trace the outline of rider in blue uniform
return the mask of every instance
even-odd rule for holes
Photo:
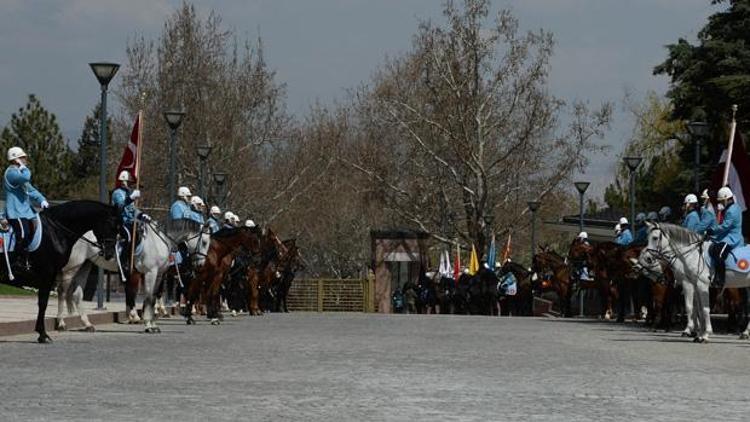
[[[714,226],[717,221],[715,212],[712,204],[710,200],[708,189],[705,189],[702,194],[701,197],[704,203],[700,210],[700,221],[696,227],[696,231],[703,236],[709,228]]]
[[[215,233],[221,229],[221,220],[220,222],[221,214],[221,209],[215,205],[211,207],[208,219],[208,223],[210,227],[211,233]]]
[[[204,219],[205,205],[204,201],[198,196],[193,196],[190,200],[191,210],[197,214],[196,221],[200,220],[200,224],[204,226],[205,222]]]
[[[684,200],[685,215],[682,222],[682,226],[687,229],[695,232],[699,232],[700,220],[699,207],[698,200],[695,194],[688,194]]]
[[[742,211],[738,205],[734,202],[734,195],[729,187],[722,187],[718,192],[717,197],[718,203],[724,206],[724,216],[721,224],[715,224],[709,228],[707,233],[712,235],[713,243],[709,249],[709,253],[713,260],[715,267],[715,284],[720,287],[723,286],[725,279],[725,260],[729,254],[733,249],[744,245],[744,239],[742,233]]]
[[[16,242],[14,251],[19,251],[26,259],[26,264],[28,268],[28,254],[25,250],[33,238],[34,231],[32,227],[37,214],[32,206],[32,202],[44,209],[48,208],[49,204],[45,198],[31,183],[31,172],[27,166],[28,157],[21,147],[11,147],[6,154],[10,163],[4,174],[5,210],[2,216],[2,226],[6,228],[9,223],[13,229]]]
[[[633,242],[633,238],[631,230],[630,230],[628,221],[625,217],[621,217],[619,221],[620,233],[616,237],[614,243],[621,246],[629,246]]]
[[[224,214],[224,221],[222,227],[224,229],[232,229],[236,228],[235,219],[235,215],[230,211],[226,211]]]
[[[648,230],[646,224],[646,214],[643,212],[641,212],[636,215],[635,222],[635,234],[633,242],[635,244],[641,244],[645,245],[647,241]]]
[[[659,220],[660,222],[671,223],[672,217],[672,209],[668,206],[664,206],[659,210],[658,217],[659,215]]]
[[[593,280],[590,275],[585,261],[580,263],[579,273],[578,276],[580,281],[591,281]],[[577,241],[586,245],[589,245],[588,236],[587,232],[584,231],[579,233],[577,237]]]
[[[190,200],[192,195],[189,189],[183,186],[178,189],[178,198],[172,205],[170,209],[170,217],[172,224],[172,229],[177,230],[184,229],[187,224],[194,224],[203,225],[203,216],[199,213],[191,209]]]
[[[135,206],[134,202],[142,195],[139,189],[131,190],[129,184],[132,180],[130,174],[127,170],[123,170],[118,176],[118,187],[112,192],[111,199],[111,204],[119,209],[122,219],[122,239],[118,247],[120,248],[120,261],[123,271],[127,274],[130,267],[130,258],[131,244],[133,240],[133,236],[132,232],[133,224],[135,218],[148,222],[150,219],[147,215],[140,212]]]

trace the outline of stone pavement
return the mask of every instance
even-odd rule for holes
[[[4,297],[0,296],[0,323],[31,320],[35,320],[37,315],[37,297],[36,295],[25,297]],[[46,313],[47,318],[56,318],[58,307],[58,297],[50,297],[50,299]],[[104,313],[108,310],[96,311],[96,302],[90,302],[82,301],[81,306],[88,314]],[[124,310],[123,304],[112,304],[107,307],[116,310]]]
[[[674,333],[654,333],[629,325],[580,320],[446,316],[296,313],[227,319],[222,326],[211,326],[201,319],[198,326],[187,326],[178,318],[162,321],[163,334],[145,335],[140,326],[114,325],[100,326],[97,333],[71,332],[53,335],[55,344],[38,346],[31,335],[0,338],[0,414],[4,421],[84,420],[281,421],[623,421],[747,420],[750,380],[747,370],[750,344],[729,336],[716,336],[711,344],[696,345]]]

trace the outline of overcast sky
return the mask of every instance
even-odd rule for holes
[[[693,39],[715,8],[706,0],[495,0],[492,8],[510,8],[520,18],[523,29],[546,28],[554,33],[557,45],[552,63],[551,92],[567,100],[586,99],[594,106],[608,100],[617,103],[616,119],[605,141],[614,147],[605,156],[596,158],[583,177],[592,181],[592,193],[599,195],[610,180],[617,154],[630,134],[632,123],[622,110],[621,101],[626,89],[642,96],[648,89],[664,93],[668,84],[665,78],[652,76],[652,68],[665,58],[664,46],[682,37]],[[368,78],[385,56],[408,50],[419,19],[439,18],[442,9],[440,0],[207,0],[194,2],[201,14],[213,9],[223,16],[224,22],[242,36],[255,37],[259,32],[264,40],[268,63],[278,71],[279,81],[287,84],[289,110],[300,116],[314,100],[329,102],[343,96],[345,90]],[[153,39],[159,35],[164,20],[181,2],[170,0],[0,0],[0,125],[4,125],[16,109],[24,104],[29,93],[37,94],[44,105],[58,116],[65,136],[77,137],[85,116],[99,100],[98,84],[86,63],[108,60],[124,63],[126,41],[139,33]]]

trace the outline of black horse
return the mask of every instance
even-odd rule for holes
[[[500,269],[499,275],[503,276],[509,272],[513,274],[516,280],[517,285],[516,294],[512,296],[505,295],[503,291],[499,297],[500,311],[501,315],[528,316],[532,315],[532,303],[533,299],[532,288],[532,284],[530,279],[531,273],[520,264],[510,261],[506,261]]]
[[[12,283],[38,288],[38,312],[35,329],[39,335],[38,343],[52,342],[45,329],[44,320],[50,292],[55,283],[56,277],[69,260],[73,245],[88,231],[93,231],[104,256],[107,260],[114,256],[114,247],[121,223],[121,218],[116,208],[99,202],[83,200],[84,201],[73,201],[52,207],[39,214],[43,229],[41,243],[36,251],[29,253],[29,270],[15,273],[16,279]],[[7,280],[8,274],[3,271],[3,282]]]

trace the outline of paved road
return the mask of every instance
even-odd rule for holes
[[[187,327],[177,320],[164,321],[162,335],[140,334],[140,328],[123,325],[102,326],[97,334],[74,332],[57,335],[53,345],[36,345],[32,336],[0,337],[0,418],[5,421],[64,420],[101,420],[356,421],[360,420],[429,421],[493,421],[497,420],[582,421],[622,421],[748,420],[750,343],[720,335],[709,345],[694,345],[672,334],[658,334],[608,323],[546,319],[299,313],[227,320],[223,326]]]

